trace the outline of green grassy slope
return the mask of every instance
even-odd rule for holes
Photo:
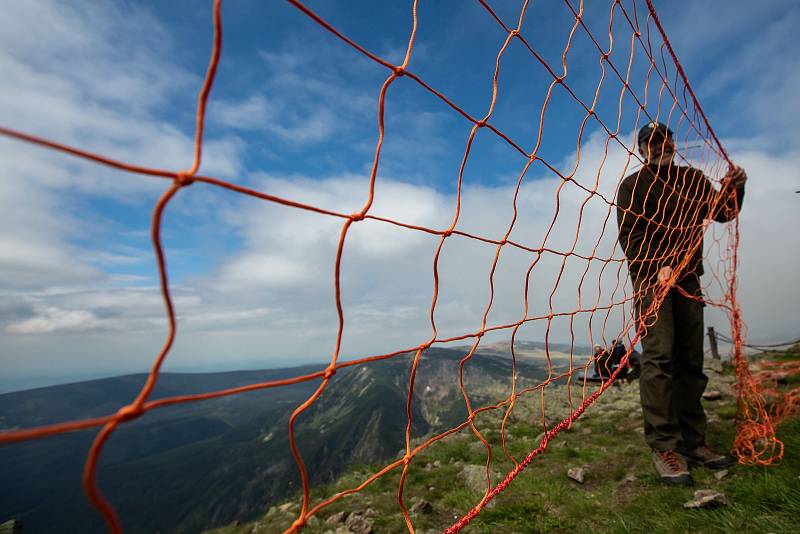
[[[650,462],[649,451],[642,438],[641,415],[638,405],[638,383],[610,388],[573,428],[561,433],[535,461],[463,531],[473,533],[594,532],[800,533],[800,417],[789,419],[778,430],[787,450],[782,465],[769,467],[733,466],[725,477],[717,479],[712,471],[700,468],[692,470],[696,481],[694,488],[671,488],[661,485]],[[404,488],[405,502],[409,508],[422,499],[431,504],[431,510],[411,515],[417,533],[440,532],[479,501],[485,489],[486,450],[468,430],[441,441],[414,459]],[[391,472],[362,491],[338,501],[311,519],[304,532],[312,534],[349,532],[342,522],[330,518],[339,511],[363,513],[372,520],[375,533],[407,532],[397,504],[399,472]],[[720,451],[731,445],[735,430],[735,401],[731,389],[734,378],[731,371],[709,368],[710,388],[722,392],[722,400],[704,401],[709,417],[709,442]],[[509,428],[509,452],[519,460],[539,443],[541,397],[537,394],[518,405]],[[272,509],[257,522],[217,529],[213,534],[236,534],[248,532],[281,532],[296,518],[298,497]],[[513,467],[500,448],[500,413],[478,417],[477,424],[492,444],[492,484],[496,483]],[[714,509],[690,510],[683,507],[696,489],[707,489],[724,492],[730,505]],[[313,491],[314,500],[357,485],[379,467],[371,466],[349,471],[334,484]],[[544,400],[550,424],[567,411],[566,387],[548,388]],[[587,478],[581,485],[566,476],[569,467],[583,467]],[[580,398],[580,388],[572,387],[573,401]],[[800,359],[800,350],[782,356]]]

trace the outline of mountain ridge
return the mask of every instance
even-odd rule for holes
[[[122,425],[112,436],[100,457],[98,476],[100,488],[117,509],[128,532],[191,532],[259,516],[274,502],[298,490],[297,466],[289,453],[287,429],[289,414],[319,386],[319,378],[285,387],[267,389],[201,402],[167,407],[149,412],[139,419]],[[372,464],[393,457],[405,442],[406,406],[412,353],[385,361],[340,368],[324,393],[298,420],[295,426],[298,444],[313,485],[330,482],[351,464]],[[59,529],[40,517],[58,517],[85,532],[105,531],[96,513],[87,506],[80,490],[80,471],[96,429],[6,446],[0,458],[0,478],[14,482],[0,490],[0,518],[20,517],[37,532],[54,532]],[[0,395],[0,428],[27,427],[77,418],[113,413],[134,398],[146,376],[136,374]],[[467,416],[458,378],[459,363],[466,353],[462,350],[431,348],[420,359],[411,406],[414,438],[457,425]],[[152,398],[204,391],[293,376],[319,370],[319,366],[262,371],[237,371],[213,374],[167,373],[160,377]],[[511,377],[511,360],[479,351],[464,367],[464,381],[472,401],[479,404],[498,402],[508,395]],[[522,359],[517,364],[520,386],[541,382],[550,372],[547,362]]]

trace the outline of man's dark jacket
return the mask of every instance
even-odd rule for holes
[[[619,242],[628,260],[630,273],[634,282],[655,279],[659,270],[666,265],[680,270],[678,280],[692,274],[701,275],[703,271],[702,261],[704,220],[727,222],[736,217],[744,196],[744,187],[737,189],[734,194],[731,188],[725,186],[718,192],[700,170],[689,167],[670,166],[660,167],[645,164],[641,169],[625,178],[620,185],[617,196],[617,213],[619,229]]]

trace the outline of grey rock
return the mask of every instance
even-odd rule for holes
[[[289,512],[296,507],[296,504],[292,502],[288,502],[278,506],[277,509],[282,512]]]
[[[465,465],[460,473],[460,475],[468,488],[476,492],[484,493],[487,487],[486,474],[486,470],[484,466],[474,465]]]
[[[722,394],[719,391],[715,390],[709,390],[705,392],[702,394],[703,399],[710,400],[719,400],[722,398]]]
[[[713,490],[707,489],[695,490],[693,500],[685,502],[683,506],[688,509],[701,508],[714,508],[728,504],[727,498],[723,493]]]
[[[718,480],[722,480],[724,478],[728,475],[728,470],[724,470],[718,471],[714,473],[714,477]]]
[[[332,515],[326,519],[326,523],[331,524],[337,524],[345,522],[348,514],[344,511],[340,511]]]
[[[427,515],[433,512],[433,507],[431,503],[423,499],[415,503],[409,510],[410,514],[415,515]]]
[[[348,529],[354,534],[373,534],[374,530],[374,521],[363,513],[355,512],[348,516],[345,523]]]
[[[573,467],[568,469],[567,474],[568,478],[572,479],[580,484],[584,483],[586,473],[584,469],[580,467]]]

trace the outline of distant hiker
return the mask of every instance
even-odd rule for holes
[[[594,345],[594,359],[595,377],[598,377],[607,380],[611,373],[610,366],[610,355],[601,345]]]
[[[612,374],[620,365],[623,358],[627,352],[623,343],[619,340],[616,339],[612,341],[610,353],[610,366]],[[627,366],[623,366],[616,378],[621,382],[626,382],[628,371]]]
[[[703,272],[702,261],[704,220],[726,222],[736,218],[743,199],[746,174],[740,167],[731,167],[718,192],[700,170],[674,165],[675,146],[672,131],[664,124],[650,122],[639,130],[637,140],[639,152],[646,164],[622,181],[617,194],[617,212],[620,244],[626,256],[634,289],[636,316],[647,325],[642,337],[643,352],[641,365],[640,394],[644,420],[645,439],[652,449],[652,458],[662,481],[672,484],[693,484],[686,460],[712,468],[721,468],[731,464],[730,457],[713,452],[706,445],[706,416],[700,401],[708,379],[703,372],[703,300],[699,277]],[[655,313],[651,308],[656,298],[660,299]]]

